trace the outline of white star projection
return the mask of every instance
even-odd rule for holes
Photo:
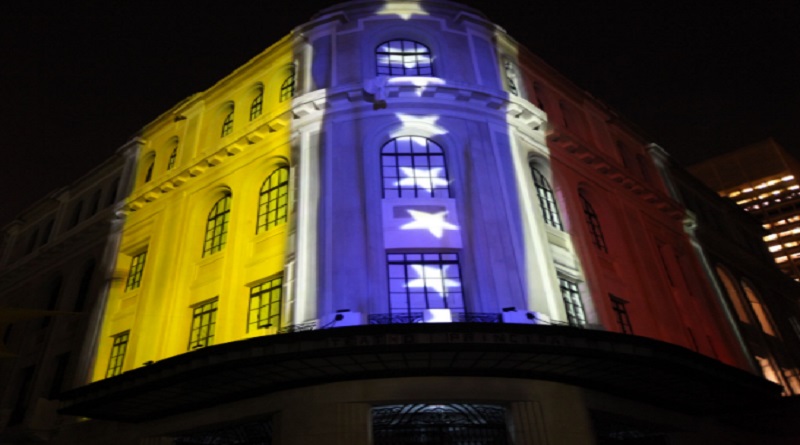
[[[441,298],[446,298],[447,290],[452,287],[460,287],[460,282],[446,277],[449,265],[443,265],[441,270],[437,267],[418,265],[411,265],[411,267],[417,274],[420,278],[414,279],[407,282],[406,287],[411,288],[428,288],[433,290],[439,294]]]
[[[412,15],[428,15],[428,13],[422,9],[420,7],[418,3],[387,3],[375,14],[378,15],[396,15],[404,20],[409,20]]]
[[[434,237],[441,239],[444,233],[444,230],[459,230],[459,226],[453,224],[446,221],[445,218],[448,212],[444,211],[435,213],[430,213],[408,209],[407,211],[414,220],[401,226],[400,229],[405,230],[421,229],[429,231]]]
[[[448,133],[447,131],[437,125],[437,121],[441,116],[435,115],[419,116],[402,113],[395,113],[397,119],[401,122],[402,126],[401,128],[390,135],[391,138],[395,138],[407,135],[406,128],[422,125],[426,126],[426,128],[430,133],[429,137],[437,135],[443,135]]]
[[[395,185],[405,188],[410,188],[417,187],[426,191],[431,194],[434,188],[438,186],[447,187],[449,182],[445,179],[438,176],[444,169],[440,167],[426,169],[422,168],[400,167],[400,169],[406,177],[396,181]]]

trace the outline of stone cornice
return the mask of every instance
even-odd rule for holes
[[[342,112],[376,106],[376,95],[368,93],[361,85],[350,84],[339,88],[315,91],[294,99],[291,108],[283,112],[267,116],[246,127],[235,140],[208,152],[185,168],[177,171],[147,188],[140,187],[128,200],[125,210],[129,212],[138,210],[184,184],[201,176],[211,167],[217,166],[240,154],[270,135],[288,128],[293,122],[304,123],[322,119],[324,115],[333,112]],[[501,91],[462,85],[437,84],[443,80],[435,78],[391,78],[383,88],[386,102],[393,107],[396,103],[411,104],[425,104],[462,111],[468,103],[470,112],[483,111],[491,113],[496,117],[504,116],[508,122],[531,131],[541,131],[546,114],[528,102],[515,96],[509,96]]]
[[[599,173],[610,181],[637,198],[667,215],[674,220],[683,221],[685,212],[682,206],[666,194],[658,190],[653,186],[645,183],[635,178],[622,167],[610,161],[596,149],[579,141],[577,137],[560,128],[550,127],[547,134],[548,146],[561,149],[585,165]]]

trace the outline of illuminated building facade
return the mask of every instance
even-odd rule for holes
[[[773,139],[769,139],[699,163],[689,168],[691,172],[710,188],[718,192],[721,196],[730,198],[760,221],[765,229],[770,233],[763,238],[780,269],[793,278],[800,279],[800,204],[800,163]]]
[[[122,190],[130,190],[119,213],[120,223],[103,241],[112,252],[99,301],[89,316],[99,321],[80,352],[92,365],[60,394],[60,415],[42,435],[52,444],[328,443],[333,444],[595,444],[634,438],[656,443],[691,443],[714,440],[781,443],[783,431],[764,431],[761,421],[742,422],[755,406],[771,406],[793,391],[764,379],[704,264],[684,226],[685,209],[670,193],[646,141],[612,113],[535,57],[478,12],[448,1],[352,1],[325,10],[206,91],[191,96],[154,120],[118,153],[125,163]],[[7,437],[32,426],[7,427]],[[6,394],[3,406],[16,406]],[[36,397],[26,390],[17,399]]]

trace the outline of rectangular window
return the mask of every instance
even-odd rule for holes
[[[106,374],[106,378],[112,377],[121,374],[123,367],[124,359],[126,354],[130,331],[126,331],[113,336],[113,342]]]
[[[579,290],[577,285],[575,282],[559,277],[560,289],[564,302],[569,324],[576,327],[583,327],[586,323],[586,319]]]
[[[420,313],[425,309],[449,308],[457,312],[464,312],[464,299],[458,254],[454,253],[389,253],[387,257],[389,286],[390,310],[392,314],[406,314],[410,316],[415,313]]]
[[[282,276],[280,276],[250,288],[250,295],[247,332],[273,327],[280,328],[280,323],[282,296]]]
[[[212,300],[193,307],[193,316],[188,349],[191,350],[208,346],[213,344],[215,330],[218,300],[216,298]]]
[[[622,333],[633,334],[633,330],[626,307],[627,301],[611,294],[609,295],[612,305],[612,309],[615,313],[618,324]]]
[[[140,287],[142,276],[146,258],[147,253],[146,251],[132,257],[130,266],[129,273],[126,285],[126,291],[138,288]]]

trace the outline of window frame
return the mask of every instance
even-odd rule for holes
[[[109,359],[107,368],[105,378],[113,377],[121,374],[123,370],[125,357],[127,352],[127,348],[130,338],[130,330],[126,330],[112,336],[112,346],[109,355]]]
[[[577,327],[582,327],[586,325],[587,321],[579,286],[577,282],[569,278],[559,276],[559,287],[564,304],[568,322],[570,326]]]
[[[249,120],[252,121],[262,115],[263,111],[263,97],[264,95],[263,88],[258,88],[256,95],[251,102],[249,113]]]
[[[233,132],[234,118],[234,108],[230,107],[226,115],[223,120],[220,133],[220,137],[224,138],[229,135]]]
[[[263,182],[259,192],[258,209],[256,224],[256,234],[267,231],[288,221],[289,205],[289,194],[290,170],[288,166],[280,166],[273,171]],[[273,184],[273,180],[278,182]]]
[[[552,186],[545,175],[541,172],[538,164],[532,161],[529,164],[529,165],[541,211],[544,221],[548,225],[561,231],[564,230],[563,224],[558,206]]]
[[[296,91],[296,73],[294,69],[292,69],[289,75],[282,81],[279,92],[279,102],[284,102],[293,98],[294,98]]]
[[[135,290],[141,286],[142,277],[147,255],[147,250],[131,256],[131,262],[126,283],[125,291]]]
[[[399,136],[384,143],[380,150],[381,162],[381,186],[383,198],[453,198],[445,151],[443,147],[434,140],[421,136]],[[412,179],[413,184],[409,187],[400,183],[407,179]],[[444,173],[440,176],[431,174],[438,169]],[[406,168],[413,172],[413,177],[408,175]],[[416,147],[424,147],[423,151],[416,151]],[[430,189],[429,193],[425,186],[426,182]],[[424,145],[419,143],[424,140]],[[443,180],[445,185],[440,185]]]
[[[273,327],[279,330],[281,327],[281,320],[283,300],[283,275],[281,274],[251,287],[248,304],[248,310],[247,331],[248,333]],[[261,316],[266,309],[266,317]]]
[[[227,242],[228,226],[230,218],[232,195],[228,193],[215,202],[207,216],[202,257],[212,255],[223,250]]]
[[[605,253],[608,253],[608,248],[599,219],[598,215],[590,201],[585,195],[585,192],[581,189],[578,194],[581,202],[585,218],[592,240],[592,244],[599,250]]]
[[[216,322],[218,307],[218,297],[197,304],[191,307],[192,311],[192,319],[189,336],[189,340],[187,349],[190,351],[210,346],[214,344]]]
[[[389,312],[393,315],[405,315],[411,317],[427,309],[449,309],[456,312],[468,312],[466,302],[462,272],[459,253],[452,251],[442,251],[440,252],[387,252],[386,257],[387,264],[388,302]],[[420,267],[425,272],[425,266],[439,268],[439,277],[434,276],[430,278],[420,275],[415,266]],[[413,280],[422,280],[424,285],[417,291],[412,291],[409,282]],[[451,287],[447,286],[444,280],[458,280],[457,291],[450,291]],[[431,304],[432,298],[441,298],[442,304],[435,304]],[[440,284],[444,291],[440,294],[435,290],[436,284]],[[453,266],[456,271],[455,275],[446,271]],[[424,301],[424,306],[412,302],[412,298],[420,302]],[[428,286],[428,280],[433,280],[434,286]],[[402,276],[396,272],[402,267]],[[394,304],[400,301],[404,304]]]
[[[393,39],[381,43],[375,47],[374,53],[375,59],[376,75],[380,76],[403,77],[434,77],[433,60],[433,56],[430,47],[418,41],[409,39]],[[393,51],[397,49],[400,51]]]
[[[612,305],[611,309],[615,314],[616,320],[621,332],[625,334],[634,334],[627,307],[628,301],[609,293],[609,297]]]
[[[174,169],[177,158],[177,144],[172,150],[168,159],[167,168],[168,171]]]

